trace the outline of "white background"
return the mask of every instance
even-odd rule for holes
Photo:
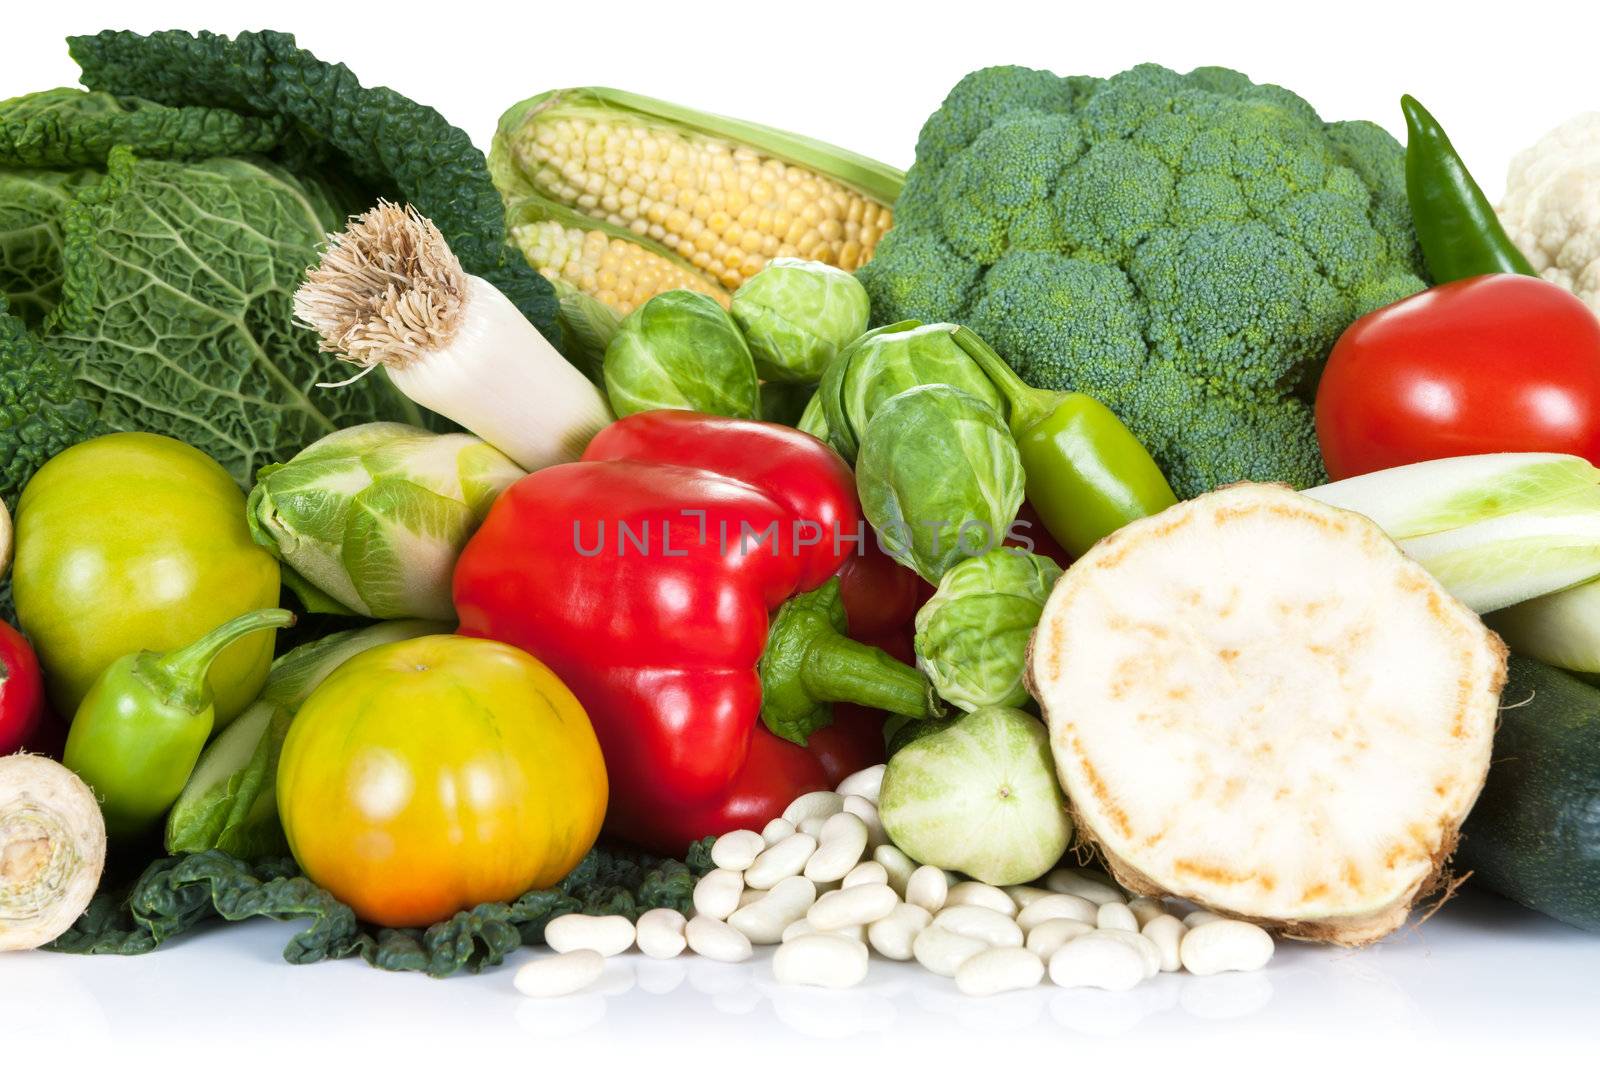
[[[868,986],[847,995],[773,989],[766,969],[691,962],[652,968],[617,960],[601,992],[549,1005],[524,1000],[511,991],[508,971],[445,982],[375,973],[352,961],[294,969],[277,958],[289,930],[269,923],[208,931],[145,959],[72,959],[36,953],[0,958],[0,1064],[30,1062],[25,1052],[114,1050],[120,1059],[332,1063],[335,1056],[488,1062],[484,1048],[504,1050],[506,1061],[552,1064],[602,1058],[607,1044],[638,1060],[772,1062],[878,1060],[919,1048],[942,1058],[1037,1054],[1107,1060],[1155,1044],[1178,1057],[1202,1045],[1201,1059],[1324,1061],[1360,1046],[1394,1056],[1474,1061],[1493,1049],[1567,1047],[1591,1064],[1600,991],[1600,940],[1470,891],[1423,928],[1361,953],[1287,945],[1266,973],[1201,980],[1167,974],[1132,994],[1114,996],[1046,990],[973,1003],[910,966],[875,962]],[[964,72],[998,62],[1103,76],[1145,60],[1177,67],[1223,64],[1300,92],[1328,119],[1369,118],[1402,133],[1397,97],[1410,91],[1439,117],[1491,196],[1498,196],[1510,156],[1577,111],[1600,110],[1600,3],[1189,2],[891,4],[822,2],[489,3],[449,0],[414,6],[278,0],[248,4],[13,1],[7,5],[0,57],[0,98],[76,81],[62,37],[105,29],[289,30],[322,59],[346,61],[367,84],[386,84],[437,108],[485,148],[501,111],[546,88],[608,84],[796,130],[906,167],[921,123]]]

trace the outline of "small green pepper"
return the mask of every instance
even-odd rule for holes
[[[282,609],[259,609],[223,624],[191,645],[166,654],[144,651],[116,659],[99,677],[82,700],[70,728],[63,763],[85,781],[99,798],[109,833],[114,837],[132,837],[152,827],[179,796],[211,733],[215,719],[214,694],[207,676],[215,658],[236,640],[263,629],[284,627],[294,622],[294,614]]]
[[[1496,214],[1438,122],[1421,104],[1407,94],[1400,99],[1408,130],[1405,160],[1407,196],[1422,252],[1435,285],[1486,274],[1509,273],[1538,276],[1526,258],[1507,235]]]
[[[1092,397],[1078,392],[1054,392],[1030,387],[984,342],[967,327],[956,327],[952,337],[984,371],[1009,404],[1009,427],[1017,444],[1026,478],[1025,494],[1053,538],[1074,557],[1080,556],[1101,538],[1128,523],[1159,512],[1177,501],[1171,487],[1147,450],[1108,407]]]

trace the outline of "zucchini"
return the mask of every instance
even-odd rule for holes
[[[1560,670],[1513,655],[1503,696],[1501,720],[1486,786],[1463,829],[1463,841],[1453,866],[1472,873],[1471,884],[1481,886],[1579,928],[1600,933],[1600,691]]]

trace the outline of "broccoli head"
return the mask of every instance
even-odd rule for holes
[[[1106,79],[1068,77],[1017,67],[988,68],[965,77],[923,127],[893,227],[859,275],[871,295],[876,324],[907,318],[964,322],[983,336],[1034,386],[1089,392],[1113,408],[1145,442],[1183,496],[1236,480],[1282,480],[1301,487],[1323,480],[1310,400],[1325,356],[1342,330],[1360,315],[1424,288],[1423,269],[1405,198],[1402,148],[1384,130],[1367,122],[1327,123],[1298,95],[1218,67],[1185,74],[1147,64]]]

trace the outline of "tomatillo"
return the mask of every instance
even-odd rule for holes
[[[248,611],[278,606],[280,591],[279,565],[269,552],[252,541],[246,522],[244,495],[220,464],[188,444],[149,433],[113,433],[73,446],[48,461],[26,485],[15,513],[16,553],[12,582],[17,615],[41,660],[51,704],[60,715],[71,717],[96,679],[118,658],[147,649],[167,650],[187,645],[217,626]],[[269,630],[245,637],[219,656],[209,678],[215,690],[216,726],[226,725],[252,700],[263,684],[273,656],[274,638]]]
[[[582,706],[557,676],[532,655],[499,642],[456,635],[435,635],[384,645],[359,654],[335,670],[301,707],[288,732],[278,766],[277,791],[280,818],[294,858],[309,877],[367,920],[385,926],[426,926],[483,903],[508,901],[558,882],[578,864],[598,837],[608,799],[608,779],[596,735]]]

